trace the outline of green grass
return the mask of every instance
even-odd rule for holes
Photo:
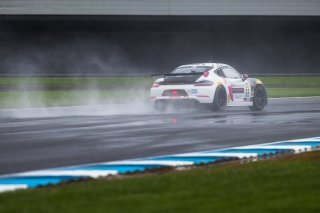
[[[4,77],[0,79],[0,86],[15,86],[19,85],[28,86],[133,86],[137,85],[142,86],[150,86],[155,78],[147,77],[72,77],[42,77],[44,78],[36,77]]]
[[[96,86],[122,86],[143,85],[147,86],[151,84],[155,78],[149,77],[105,77],[100,77],[39,77],[4,77],[0,78],[0,86],[14,86],[18,85],[33,86],[85,86],[91,85]],[[320,76],[316,76],[286,77],[263,77],[257,77],[262,80],[264,84],[268,85],[269,84],[300,85],[320,85]]]
[[[263,77],[256,77],[259,79],[265,84],[268,85],[268,84],[287,85],[319,85],[320,87],[320,76],[312,76],[304,77],[306,76],[296,77],[289,76],[285,77],[265,77],[261,76]]]
[[[320,87],[318,88],[267,88],[268,96],[272,98],[275,97],[299,97],[316,96],[320,96]]]
[[[104,212],[113,213],[126,212],[142,213],[147,212],[160,213],[181,212],[185,213],[204,212],[224,212],[237,213],[259,212],[264,213],[277,212],[281,213],[286,212],[294,213],[307,212],[320,212],[320,151],[305,153],[280,159],[243,164],[234,164],[209,168],[202,168],[159,175],[155,174],[147,176],[108,180],[102,180],[68,184],[62,186],[31,190],[25,190],[0,194],[0,212],[47,212],[74,212],[79,213],[86,212]]]

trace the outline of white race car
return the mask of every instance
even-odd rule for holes
[[[268,102],[267,93],[265,88],[259,79],[249,78],[247,74],[240,75],[235,69],[228,65],[217,63],[199,63],[179,66],[169,74],[159,74],[163,77],[155,80],[150,91],[150,99],[156,110],[163,111],[170,105],[178,107],[183,106],[191,107],[200,104],[206,105],[210,109],[217,111],[222,111],[228,106],[249,106],[251,110],[259,111],[263,109]]]

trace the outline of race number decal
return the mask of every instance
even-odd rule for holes
[[[245,86],[245,98],[250,98],[250,84],[247,82]]]

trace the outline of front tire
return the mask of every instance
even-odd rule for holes
[[[265,87],[262,85],[258,85],[255,87],[253,101],[253,106],[250,107],[251,110],[255,111],[259,111],[263,110],[266,105],[267,105],[268,101],[267,93]]]
[[[227,105],[227,95],[226,91],[224,87],[220,85],[216,89],[213,102],[211,108],[214,111],[224,111],[226,109]]]

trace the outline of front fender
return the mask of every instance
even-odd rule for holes
[[[259,85],[263,86],[265,90],[265,91],[267,95],[267,92],[261,80],[259,79],[253,78],[249,78],[245,80],[248,81],[250,83],[251,89],[251,99],[253,99],[254,95],[255,88]]]

